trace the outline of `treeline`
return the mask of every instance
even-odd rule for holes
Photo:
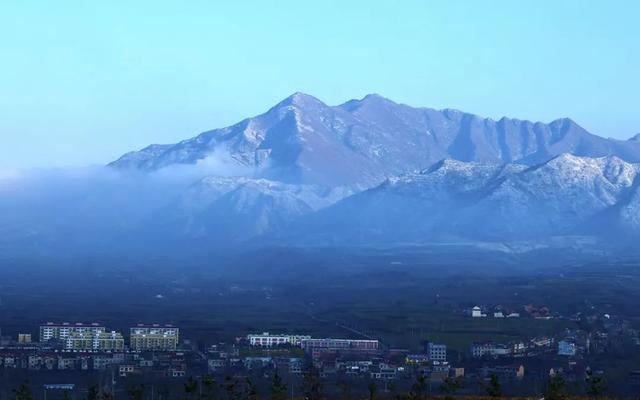
[[[63,392],[63,400],[222,400],[331,400],[335,399],[346,400],[394,400],[461,399],[489,399],[510,398],[504,395],[501,383],[497,375],[491,375],[487,382],[482,382],[480,387],[474,389],[482,391],[482,395],[461,395],[460,392],[466,389],[464,380],[459,378],[447,378],[440,384],[436,393],[432,393],[432,389],[425,374],[419,374],[409,389],[403,392],[398,392],[392,383],[384,388],[379,387],[379,383],[372,381],[366,385],[366,390],[353,393],[353,387],[346,382],[337,383],[339,393],[327,393],[317,368],[310,368],[304,373],[301,384],[296,393],[276,370],[267,389],[260,390],[251,378],[228,376],[217,379],[210,375],[189,378],[172,393],[168,386],[160,390],[141,384],[129,385],[124,392],[116,395],[112,388],[103,388],[96,385],[90,386],[80,398],[75,393]],[[587,374],[583,387],[584,395],[580,397],[570,395],[565,380],[559,375],[550,377],[541,396],[546,400],[563,400],[583,398],[599,399],[605,396],[606,386],[602,377]],[[35,400],[31,387],[26,381],[11,391],[10,400]]]

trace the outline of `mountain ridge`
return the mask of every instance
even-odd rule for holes
[[[398,104],[375,93],[331,107],[305,93],[295,93],[261,114],[227,127],[208,131],[175,144],[152,145],[123,157],[84,179],[56,176],[56,184],[31,185],[27,180],[20,190],[5,191],[0,206],[0,248],[53,249],[65,245],[103,251],[108,248],[145,249],[217,249],[229,246],[268,245],[385,245],[451,242],[480,243],[562,243],[579,247],[591,242],[574,238],[594,237],[613,243],[640,236],[640,141],[607,139],[591,134],[567,117],[547,123],[505,118],[498,121],[451,109],[437,110]]]
[[[442,159],[451,158],[466,161],[517,163],[536,165],[564,152],[593,157],[615,155],[629,162],[640,162],[640,141],[608,139],[590,133],[569,118],[561,118],[545,123],[503,117],[497,121],[452,109],[437,110],[425,107],[414,107],[394,102],[375,93],[331,107],[311,95],[297,92],[281,101],[264,113],[241,121],[228,127],[211,130],[174,144],[152,145],[137,152],[128,153],[108,165],[121,169],[157,170],[175,164],[194,164],[216,151],[225,151],[238,165],[257,169],[256,176],[290,183],[317,184],[332,186],[355,184],[375,185],[387,177],[425,168]]]
[[[613,233],[637,235],[639,227],[637,213],[640,208],[640,164],[630,164],[616,157],[591,158],[562,154],[543,164],[531,167],[512,164],[471,163],[454,160],[444,160],[423,171],[388,179],[381,185],[346,198],[297,222],[304,230],[293,228],[293,233],[282,235],[312,242],[351,243],[427,243],[453,237],[469,240],[506,242],[520,240],[534,240],[558,236],[587,235],[611,238]],[[603,221],[601,216],[607,213],[611,214]],[[636,216],[631,222],[627,214]]]

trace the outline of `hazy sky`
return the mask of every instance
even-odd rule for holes
[[[458,109],[496,118],[507,116],[546,121],[567,115],[599,135],[626,138],[640,131],[640,1],[449,1],[208,1],[52,1],[2,0],[0,8],[0,168],[46,167],[105,163],[128,151],[153,143],[169,143],[258,114],[297,90],[309,93],[332,105],[373,92],[410,105]]]

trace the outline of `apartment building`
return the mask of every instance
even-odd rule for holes
[[[481,343],[473,343],[470,350],[471,354],[474,358],[480,358],[486,356],[494,357],[507,356],[511,354],[513,350],[512,347],[504,344],[495,343],[491,342],[483,342]]]
[[[130,349],[136,351],[175,351],[179,341],[179,329],[170,325],[139,325],[130,329]]]
[[[251,334],[247,335],[247,340],[251,346],[270,347],[283,345],[300,346],[302,340],[309,339],[312,337],[308,335],[273,335],[265,332],[261,334]]]
[[[23,333],[19,333],[18,336],[18,343],[21,344],[29,344],[32,342],[32,338],[31,334]]]
[[[119,332],[112,331],[110,332],[102,332],[97,334],[94,338],[94,349],[98,351],[107,351],[111,352],[122,351],[124,350],[124,336]]]
[[[374,352],[379,349],[379,341],[375,340],[336,339],[327,338],[325,339],[305,339],[301,340],[301,346],[304,351],[311,354],[314,358],[322,353],[329,352]]]
[[[67,338],[65,342],[65,349],[69,350],[86,351],[124,351],[124,338],[122,334],[118,332],[112,331],[110,332],[99,332],[95,333],[91,332],[72,332]]]
[[[88,324],[77,323],[73,324],[67,323],[63,323],[59,324],[51,322],[48,322],[40,326],[39,333],[39,338],[40,342],[45,342],[51,340],[67,340],[71,334],[89,334],[94,335],[101,332],[105,332],[106,328],[96,323]]]
[[[427,342],[425,348],[426,353],[430,361],[446,361],[447,357],[447,347],[443,344],[439,344],[431,342]]]

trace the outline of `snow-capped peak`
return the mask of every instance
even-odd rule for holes
[[[110,165],[115,167],[153,170],[176,164],[195,164],[215,150],[222,149],[242,166],[263,168],[264,176],[298,183],[332,185],[370,185],[381,182],[387,177],[427,168],[439,160],[448,158],[463,161],[506,163],[518,163],[530,166],[545,162],[562,153],[573,153],[593,157],[615,155],[629,162],[640,162],[640,147],[633,141],[620,141],[598,137],[587,132],[569,119],[560,119],[548,124],[503,118],[497,121],[457,111],[416,108],[396,103],[377,94],[370,94],[359,100],[352,100],[337,106],[329,106],[311,95],[295,92],[265,113],[226,128],[212,130],[172,145],[161,145],[126,154]]]

